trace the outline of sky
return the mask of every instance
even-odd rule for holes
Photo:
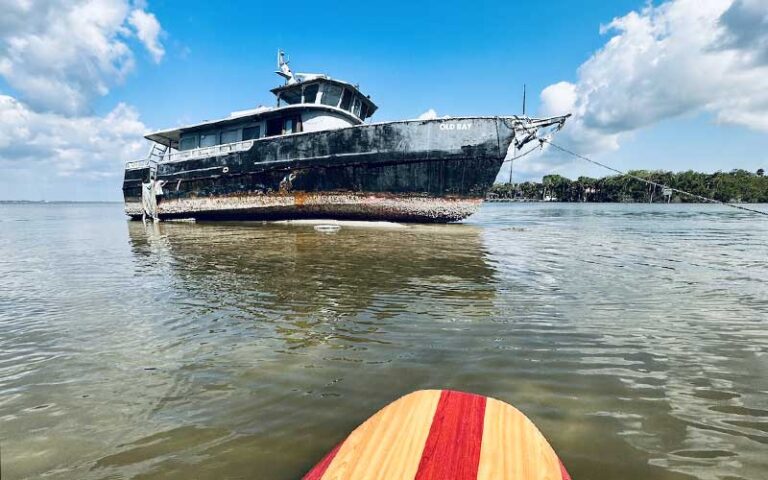
[[[327,74],[356,84],[381,107],[370,121],[406,120],[424,115],[508,115],[521,113],[523,84],[527,85],[527,114],[536,115],[574,114],[555,142],[619,169],[719,170],[768,168],[768,0],[573,1],[515,2],[509,0],[348,2],[235,2],[107,0],[0,0],[0,177],[0,200],[120,200],[123,163],[146,156],[149,146],[142,136],[148,131],[223,117],[231,112],[275,103],[269,90],[282,82],[274,73],[277,48],[287,51],[294,71]],[[514,164],[514,181],[537,179],[547,174],[603,176],[610,173],[550,149],[528,155]],[[499,178],[509,177],[505,166]]]

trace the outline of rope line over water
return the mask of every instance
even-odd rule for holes
[[[539,146],[534,146],[522,154],[514,156],[510,158],[503,161],[503,163],[512,162],[516,161],[535,151],[539,150]]]
[[[540,141],[542,143],[546,142],[553,147],[563,152],[598,166],[602,167],[619,174],[638,180],[647,184],[666,189],[710,203],[714,203],[749,212],[758,214],[768,216],[768,212],[714,199],[689,192],[672,187],[625,172],[579,154],[553,143],[549,139],[541,138]]]

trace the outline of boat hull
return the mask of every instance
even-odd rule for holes
[[[194,218],[198,220],[261,220],[316,219],[376,220],[428,223],[441,223],[461,220],[475,213],[482,203],[481,198],[447,198],[401,194],[380,194],[337,192],[310,193],[299,192],[294,194],[261,195],[255,194],[236,194],[220,196],[175,199],[164,201],[161,219]],[[130,206],[136,219],[142,218],[141,203],[137,202]]]
[[[501,118],[460,118],[365,125],[329,131],[300,134],[256,140],[246,151],[164,163],[157,166],[156,179],[164,183],[162,195],[157,198],[157,215],[160,219],[193,218],[201,220],[272,220],[306,218],[362,219],[413,222],[446,222],[462,220],[476,211],[496,177],[515,133]],[[134,218],[141,218],[141,179],[147,175],[127,172],[124,187],[127,214]]]

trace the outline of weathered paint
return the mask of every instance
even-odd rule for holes
[[[159,164],[156,179],[165,181],[164,194],[158,200],[159,218],[189,217],[214,219],[221,218],[259,219],[264,218],[361,218],[390,220],[443,222],[459,220],[473,213],[494,181],[514,135],[514,128],[504,117],[470,117],[363,125],[333,130],[289,135],[258,140],[247,151]],[[127,202],[133,203],[140,188],[139,173],[127,173],[124,188]],[[126,212],[136,217],[133,209]]]
[[[142,184],[149,181],[152,174],[149,166],[139,168],[127,169],[124,174],[123,191],[125,206],[125,210],[126,214],[135,219],[141,218],[143,212],[142,207]]]
[[[335,193],[296,193],[267,195],[239,194],[220,196],[173,199],[164,202],[161,216],[168,218],[192,217],[203,220],[208,219],[285,219],[308,218],[366,219],[385,219],[393,221],[440,222],[463,219],[475,212],[482,203],[482,199],[462,198],[419,197],[399,194]],[[132,204],[131,209],[134,213],[136,207],[141,208],[141,204]],[[140,209],[135,215],[141,215]]]
[[[301,113],[304,132],[310,132],[319,131],[342,128],[354,125],[347,116],[342,115],[334,111],[319,110],[311,109],[307,109]]]
[[[141,199],[126,198],[124,206],[125,213],[129,216],[134,219],[138,219],[142,217],[143,211]]]

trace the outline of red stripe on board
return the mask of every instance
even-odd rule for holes
[[[422,454],[415,480],[441,480],[445,479],[462,480],[476,480],[480,456],[486,401],[486,397],[455,391],[443,391],[438,404]]]
[[[561,460],[558,459],[560,465],[562,480],[572,480],[564,465]]]
[[[341,447],[345,443],[342,441],[337,444],[331,451],[302,478],[302,480],[320,480],[328,468]]]

